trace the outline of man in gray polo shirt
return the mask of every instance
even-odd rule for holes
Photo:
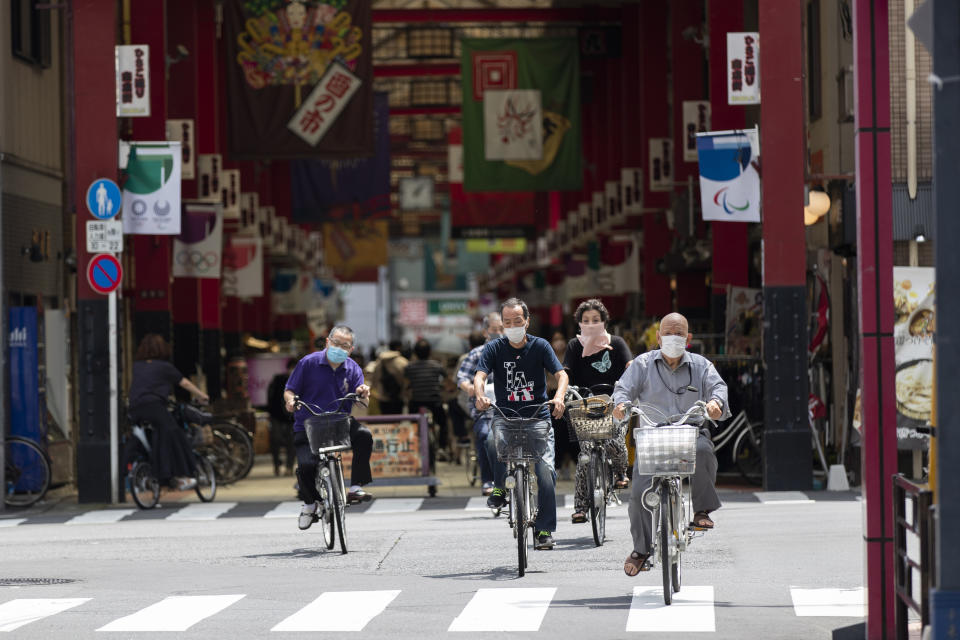
[[[672,312],[662,319],[657,335],[660,349],[650,351],[635,358],[614,387],[613,400],[616,404],[614,416],[623,420],[627,403],[638,401],[653,405],[668,416],[685,413],[697,400],[706,400],[708,416],[716,421],[731,416],[727,402],[727,387],[710,361],[700,355],[687,352],[686,347],[692,337],[685,316]],[[692,495],[695,526],[702,529],[712,529],[714,525],[708,514],[721,506],[715,487],[717,464],[709,431],[705,428],[700,431],[697,443],[696,469],[692,479]],[[625,561],[624,572],[631,577],[650,568],[647,560],[651,552],[652,530],[651,514],[641,504],[642,493],[652,485],[652,476],[640,476],[634,464],[631,499],[628,508],[634,549]]]

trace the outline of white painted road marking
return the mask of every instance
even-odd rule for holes
[[[22,626],[62,612],[87,602],[91,598],[60,598],[58,599],[16,599],[0,604],[0,632],[10,632]]]
[[[384,591],[366,591],[326,592],[309,604],[273,627],[270,631],[361,631],[371,620],[384,611],[387,606],[396,598],[401,590],[388,590]]]
[[[416,512],[422,505],[424,498],[381,498],[373,501],[371,505],[366,511],[366,513],[401,513]]]
[[[218,613],[243,598],[245,594],[198,596],[172,596],[130,615],[117,619],[96,630],[98,631],[185,631],[202,620]]]
[[[469,498],[468,502],[464,509],[466,511],[490,511],[486,504],[488,497],[486,496],[476,496]]]
[[[522,631],[538,631],[556,591],[556,588],[502,588],[498,589],[479,589],[470,601],[449,627],[448,631],[467,632]]]
[[[713,586],[685,586],[672,596],[672,605],[668,606],[663,603],[663,587],[641,587],[634,587],[632,601],[626,627],[627,632],[715,632],[714,591]]]
[[[769,504],[798,504],[815,503],[806,494],[800,491],[776,491],[774,492],[754,492],[755,497],[762,503]]]
[[[74,517],[65,523],[69,525],[84,524],[101,524],[114,523],[137,511],[136,509],[105,509],[101,510],[90,511]]]
[[[222,502],[218,503],[213,502],[209,503],[197,503],[189,504],[167,517],[166,520],[180,520],[197,521],[214,520],[237,505],[237,502]]]
[[[808,589],[791,587],[790,591],[796,617],[865,617],[865,595],[863,587],[847,589],[831,588]]]
[[[298,501],[289,501],[280,503],[270,511],[265,514],[262,518],[293,518],[299,515],[302,503]]]
[[[0,519],[0,528],[9,527],[14,527],[26,521],[26,518],[8,518],[6,519]]]

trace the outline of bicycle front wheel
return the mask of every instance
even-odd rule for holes
[[[133,463],[128,475],[128,487],[132,498],[140,509],[152,509],[159,503],[160,485],[153,473],[151,464],[144,459]]]
[[[209,502],[213,501],[216,495],[217,485],[216,472],[211,462],[206,457],[195,452],[194,454],[196,485],[195,490],[199,498],[203,502]]]
[[[683,506],[682,481],[679,481],[676,493],[672,492],[671,502],[673,506],[671,519],[673,523],[672,532],[674,547],[671,563],[671,577],[672,589],[674,593],[679,592],[681,587],[681,564],[682,552],[687,540],[687,520]]]
[[[515,473],[516,486],[512,491],[513,495],[515,520],[514,521],[514,534],[517,542],[518,560],[518,576],[523,578],[527,565],[527,547],[526,530],[528,526],[527,514],[529,508],[526,503],[527,489],[524,474],[519,468]]]
[[[602,546],[605,538],[606,496],[607,490],[606,483],[608,462],[599,451],[593,450],[588,470],[588,486],[591,494],[590,513],[593,535],[596,546]]]
[[[329,476],[323,477],[318,467],[316,482],[316,487],[321,499],[320,510],[321,508],[320,521],[323,534],[325,546],[327,550],[332,550],[335,543],[335,537],[334,530],[335,524],[333,492],[332,483]]]
[[[28,439],[15,436],[8,436],[5,445],[5,482],[4,501],[7,506],[16,507],[28,507],[41,500],[48,490],[51,480],[50,465],[46,455],[39,445]]]
[[[665,482],[661,482],[660,489],[660,495],[661,499],[659,513],[659,534],[660,558],[662,571],[663,589],[663,597],[666,605],[670,605],[672,601],[672,578],[671,547],[672,526],[671,519],[672,514],[670,492]]]
[[[346,496],[342,473],[342,467],[339,459],[335,459],[329,463],[332,467],[331,471],[333,495],[334,514],[342,555],[348,552],[347,544],[345,517]]]

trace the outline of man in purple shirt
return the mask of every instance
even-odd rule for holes
[[[300,360],[288,379],[284,393],[287,411],[294,412],[296,397],[322,410],[351,412],[352,402],[337,403],[338,399],[355,392],[362,399],[369,398],[370,388],[365,384],[362,369],[349,356],[354,347],[354,332],[346,325],[337,325],[331,329],[326,340],[326,349],[309,354]],[[297,473],[300,498],[304,501],[298,523],[300,530],[306,530],[319,519],[318,508],[320,498],[315,485],[317,458],[310,448],[304,426],[304,421],[312,415],[307,409],[302,408],[295,411],[294,440],[298,463]],[[351,485],[347,502],[368,501],[373,497],[361,488],[372,481],[370,462],[373,441],[371,432],[351,416],[350,438],[353,454],[351,469]]]

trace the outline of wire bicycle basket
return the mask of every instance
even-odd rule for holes
[[[304,426],[312,453],[322,453],[345,450],[351,448],[350,433],[350,415],[345,413],[334,412],[320,415],[311,416],[304,421]]]
[[[695,472],[697,439],[699,430],[696,426],[678,425],[677,426],[641,427],[634,429],[634,437],[636,445],[636,458],[639,475],[691,475]]]
[[[612,415],[614,406],[608,395],[586,397],[582,401],[578,401],[567,409],[567,415],[573,430],[570,434],[571,442],[582,441],[606,440],[620,437],[619,426]]]
[[[550,420],[539,417],[507,419],[496,417],[492,424],[494,432],[496,453],[499,461],[504,462],[511,460],[540,460],[549,451],[549,436],[551,428]]]

